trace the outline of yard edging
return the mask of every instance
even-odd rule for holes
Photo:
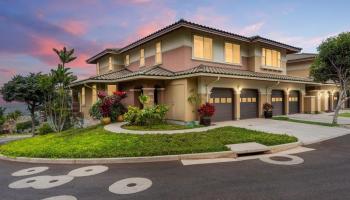
[[[62,158],[55,159],[45,158],[40,158],[18,157],[11,157],[0,154],[0,160],[19,162],[27,163],[48,164],[111,164],[140,163],[155,162],[174,161],[178,161],[188,159],[204,159],[227,158],[235,158],[238,156],[231,151],[223,151],[219,152],[214,152],[198,153],[190,154],[168,155],[156,156],[134,157],[108,158],[80,158],[76,159]],[[270,150],[270,153],[274,153],[290,149],[295,148],[302,145],[300,141],[296,142],[284,144],[279,145],[269,146]]]

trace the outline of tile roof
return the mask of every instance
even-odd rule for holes
[[[268,73],[262,73],[236,69],[225,67],[217,67],[206,65],[200,65],[196,67],[186,70],[177,72],[173,72],[168,70],[164,68],[160,65],[155,65],[157,66],[147,67],[142,69],[138,71],[133,72],[125,68],[118,71],[112,72],[91,77],[87,79],[76,81],[71,85],[73,86],[83,84],[89,82],[101,82],[122,81],[126,79],[142,78],[148,76],[153,78],[157,77],[161,79],[177,79],[182,77],[193,76],[215,76],[224,75],[229,77],[245,79],[268,80],[275,80],[297,82],[310,83],[314,83],[312,79],[308,78],[297,77],[285,75],[272,74]]]
[[[313,82],[313,80],[308,78],[296,77],[287,75],[283,75],[266,73],[262,73],[244,70],[240,70],[231,68],[223,67],[217,67],[204,65],[200,65],[196,67],[191,69],[176,73],[176,76],[184,75],[201,73],[208,74],[223,75],[227,75],[236,76],[244,78],[246,77],[257,78],[265,79],[284,80],[290,81],[307,82]]]
[[[86,63],[95,63],[98,58],[105,55],[109,50],[113,50],[109,52],[121,53],[136,47],[144,43],[154,39],[172,31],[182,27],[185,27],[214,34],[219,35],[226,37],[235,39],[246,42],[260,42],[281,47],[281,48],[285,48],[293,52],[299,52],[302,48],[296,47],[272,40],[259,36],[248,37],[222,30],[211,27],[206,26],[192,22],[182,19],[159,30],[132,43],[122,48],[116,50],[112,49],[107,49],[103,51],[88,59]]]
[[[297,54],[288,54],[287,56],[287,60],[288,62],[292,61],[296,61],[308,59],[313,59],[318,55],[314,53],[299,53]]]

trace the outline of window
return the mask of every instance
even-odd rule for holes
[[[281,55],[279,51],[263,48],[262,51],[262,65],[265,66],[277,67],[281,67]]]
[[[109,57],[108,69],[111,71],[112,69],[112,57]]]
[[[144,49],[141,49],[140,52],[140,66],[144,66],[145,64],[145,58]]]
[[[235,44],[231,43],[225,42],[225,62],[233,64],[239,64],[241,63],[240,54],[240,45]]]
[[[194,39],[193,56],[196,58],[204,59],[208,60],[212,60],[212,39],[210,38],[194,35]]]
[[[161,42],[157,42],[156,45],[156,51],[155,60],[156,64],[160,64],[162,61],[162,57],[161,46]]]
[[[129,55],[126,55],[125,58],[125,62],[124,60],[125,66],[128,66],[130,63],[130,59]]]

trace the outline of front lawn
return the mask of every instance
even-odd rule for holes
[[[120,157],[149,156],[193,153],[225,151],[229,149],[224,145],[229,144],[249,142],[256,142],[267,145],[276,145],[286,143],[297,142],[296,138],[292,136],[271,134],[235,127],[225,127],[209,130],[205,132],[173,134],[147,134],[143,135],[129,134],[117,134],[104,130],[102,126],[98,126],[82,129],[69,130],[58,134],[50,134],[17,141],[11,142],[0,147],[0,153],[9,156],[18,157],[22,156],[26,157],[57,158],[87,158]]]
[[[339,115],[337,116],[342,117],[350,117],[350,113],[348,112],[344,112],[346,113],[339,113]]]
[[[282,116],[275,116],[277,117],[273,117],[272,119],[277,120],[287,121],[291,122],[302,123],[306,124],[317,125],[333,127],[338,126],[338,125],[330,123],[322,122],[309,121],[305,120],[292,119],[288,117]]]
[[[199,125],[191,126],[175,124],[165,123],[167,124],[160,124],[149,126],[143,126],[131,125],[127,125],[127,124],[122,126],[122,128],[129,130],[146,131],[151,131],[168,130],[177,130],[190,129],[194,128],[203,127]]]

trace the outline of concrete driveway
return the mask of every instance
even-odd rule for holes
[[[309,121],[320,122],[328,123],[332,123],[334,112],[332,112],[330,113],[311,114],[296,114],[288,115],[289,118],[294,119]],[[338,124],[343,125],[350,125],[350,117],[338,117]],[[350,112],[350,111],[346,110],[342,110],[341,113],[346,112]]]
[[[305,145],[315,143],[340,136],[345,135],[350,133],[350,129],[343,128],[337,127],[330,127],[317,125],[313,125],[300,123],[291,122],[275,120],[257,118],[259,119],[249,119],[236,121],[218,122],[217,125],[222,126],[234,126],[239,127],[261,131],[278,134],[285,134],[295,136]]]

